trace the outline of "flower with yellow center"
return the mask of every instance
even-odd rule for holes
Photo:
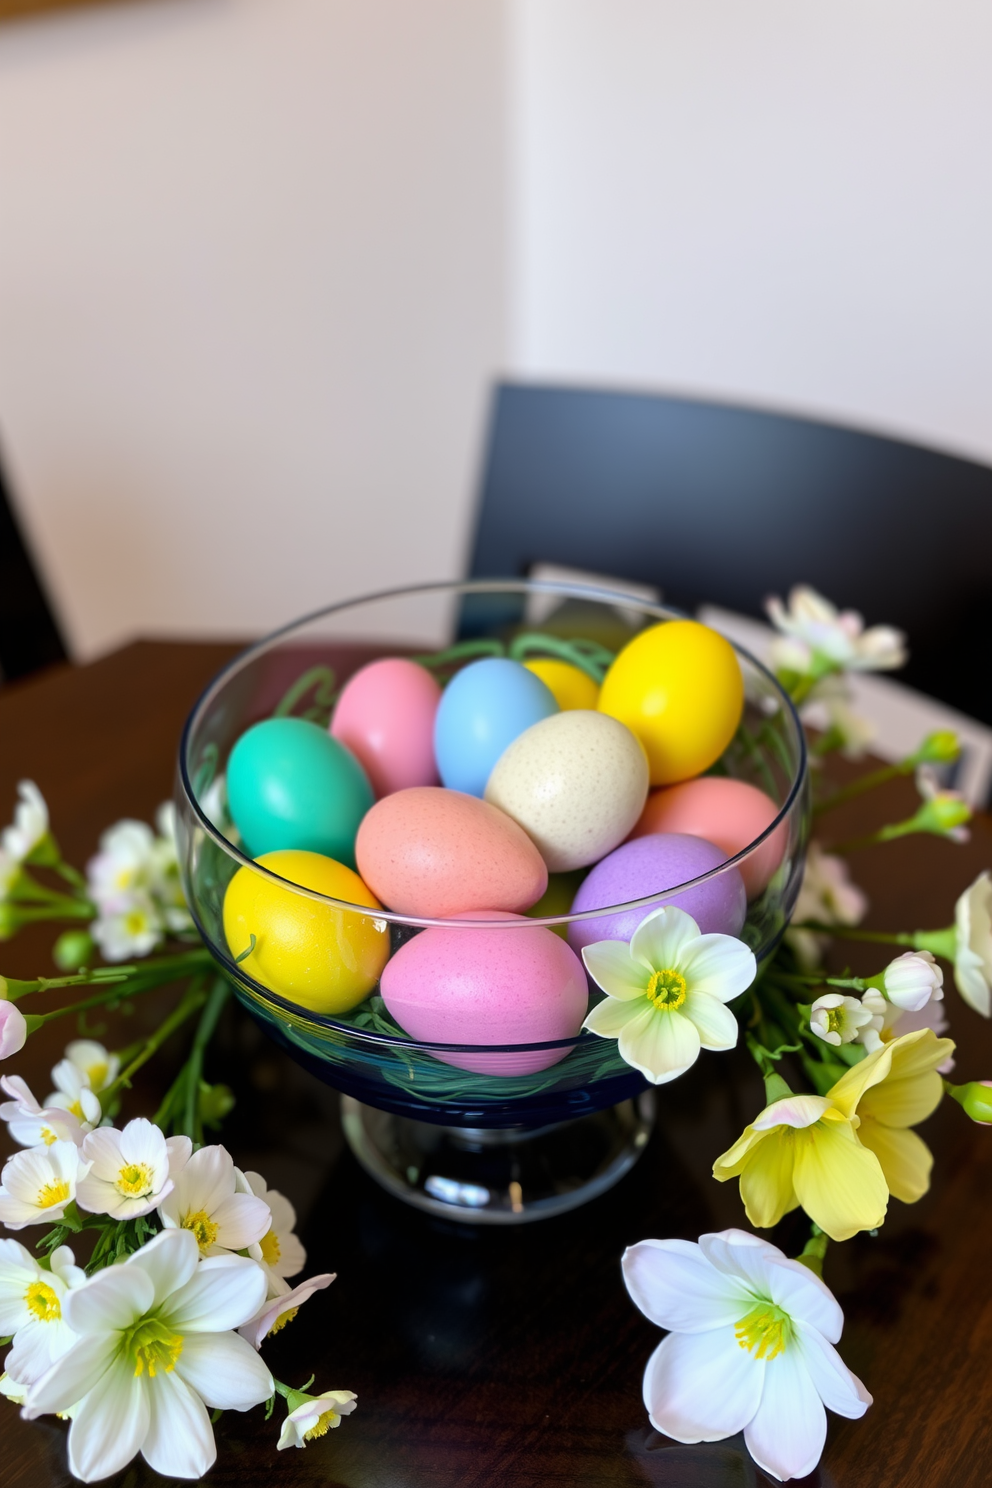
[[[119,1221],[136,1218],[152,1212],[173,1189],[175,1178],[190,1158],[192,1145],[187,1136],[165,1138],[161,1130],[146,1118],[138,1118],[128,1123],[121,1132],[106,1126],[90,1133],[83,1142],[82,1155],[90,1164],[90,1172],[78,1184],[77,1199],[80,1208],[96,1213],[105,1213]]]
[[[74,1040],[66,1046],[64,1059],[52,1073],[54,1083],[59,1086],[59,1072],[67,1063],[73,1066],[85,1079],[91,1089],[98,1094],[115,1080],[120,1070],[119,1056],[108,1051],[105,1046],[94,1040]]]
[[[815,1467],[825,1443],[826,1407],[851,1419],[862,1416],[872,1400],[862,1384],[846,1367],[834,1347],[841,1337],[843,1313],[826,1285],[807,1268],[753,1235],[735,1229],[701,1236],[698,1245],[681,1240],[645,1240],[627,1249],[622,1262],[624,1281],[634,1302],[649,1319],[669,1331],[646,1365],[642,1394],[654,1428],[679,1442],[717,1441],[742,1431],[750,1454],[764,1471],[779,1480],[805,1476]]]
[[[65,1110],[79,1121],[86,1132],[98,1125],[102,1114],[100,1102],[90,1085],[88,1075],[69,1059],[63,1059],[52,1069],[52,1079],[56,1087],[46,1099],[46,1107]]]
[[[52,1254],[49,1269],[42,1266],[27,1249],[14,1239],[0,1239],[0,1334],[13,1335],[14,1345],[5,1362],[6,1373],[19,1385],[28,1386],[43,1375],[54,1361],[67,1351],[76,1338],[63,1319],[62,1306],[67,1290],[85,1282],[85,1273],[75,1265],[72,1251],[67,1247],[59,1247]]]
[[[697,1060],[701,1048],[720,1051],[735,1047],[738,1036],[737,1020],[725,1004],[743,993],[753,980],[757,969],[753,953],[740,941],[724,934],[702,934],[692,916],[670,904],[646,916],[629,942],[602,941],[583,948],[582,955],[588,973],[608,996],[588,1013],[583,1026],[601,1037],[617,1038],[619,1055],[654,1084],[666,1083],[684,1072]]]
[[[210,1256],[244,1250],[260,1242],[271,1227],[271,1214],[268,1204],[250,1193],[238,1192],[237,1172],[230,1154],[220,1144],[202,1147],[174,1174],[172,1190],[156,1203],[163,1227],[189,1230],[197,1241],[201,1255]]]
[[[249,1255],[263,1266],[267,1274],[269,1299],[286,1295],[291,1289],[285,1278],[297,1275],[306,1264],[306,1251],[293,1231],[296,1221],[295,1210],[289,1201],[277,1191],[268,1188],[266,1181],[260,1174],[253,1172],[242,1173],[236,1169],[236,1178],[239,1191],[250,1193],[267,1204],[270,1211],[270,1227],[259,1243],[249,1248]]]
[[[353,1412],[357,1404],[357,1397],[352,1391],[331,1390],[314,1397],[302,1391],[289,1390],[286,1395],[289,1412],[283,1424],[276,1450],[282,1450],[294,1446],[302,1449],[309,1442],[325,1435],[328,1430],[338,1428],[343,1417]]]
[[[325,1273],[310,1278],[297,1286],[269,1298],[258,1311],[238,1332],[258,1350],[266,1337],[280,1331],[295,1318],[300,1308],[316,1291],[324,1289],[335,1280],[335,1273]]]
[[[87,1129],[77,1117],[60,1107],[42,1107],[21,1076],[1,1076],[0,1087],[11,1099],[0,1105],[0,1119],[6,1122],[12,1138],[20,1145],[30,1147],[41,1145],[50,1146],[57,1140],[68,1140],[81,1147]]]
[[[76,1198],[77,1183],[89,1172],[89,1162],[81,1158],[80,1151],[71,1141],[58,1140],[47,1146],[41,1146],[18,1152],[7,1161],[0,1175],[0,1222],[12,1229],[20,1229],[30,1224],[44,1223],[50,1226],[62,1218],[67,1205]]]
[[[69,1350],[29,1389],[24,1408],[25,1417],[73,1410],[68,1442],[70,1471],[86,1483],[119,1472],[139,1451],[155,1470],[168,1478],[197,1479],[207,1472],[217,1457],[208,1408],[246,1410],[272,1396],[275,1382],[257,1355],[234,1331],[264,1298],[264,1279],[255,1262],[236,1256],[217,1256],[201,1262],[197,1245],[189,1233],[172,1230],[160,1234],[121,1264],[110,1266],[66,1294],[62,1304],[66,1321],[78,1336]]]

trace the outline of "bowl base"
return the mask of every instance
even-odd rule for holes
[[[612,1187],[634,1165],[647,1144],[655,1119],[654,1092],[647,1091],[614,1107],[537,1129],[486,1129],[443,1126],[394,1115],[342,1095],[342,1124],[348,1144],[363,1168],[387,1191],[406,1202],[439,1217],[475,1224],[518,1224],[531,1222],[575,1209]]]

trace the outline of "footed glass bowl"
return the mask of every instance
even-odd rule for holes
[[[650,1132],[653,1104],[648,1083],[619,1057],[616,1043],[586,1032],[554,1043],[486,1046],[417,1042],[392,1022],[376,989],[352,1011],[331,1016],[288,1001],[249,976],[224,938],[223,903],[228,883],[242,866],[286,888],[287,884],[244,854],[225,808],[224,776],[230,749],[248,726],[273,715],[299,715],[326,725],[337,693],[354,671],[376,657],[405,654],[423,661],[443,683],[463,664],[486,654],[571,659],[597,679],[628,639],[674,612],[595,588],[521,581],[484,581],[403,588],[332,606],[283,629],[245,651],[218,675],[195,706],[181,740],[176,792],[181,869],[186,896],[200,933],[246,1009],[297,1062],[343,1093],[345,1133],[361,1162],[389,1189],[425,1209],[478,1222],[520,1222],[576,1206],[616,1181],[636,1159]],[[689,886],[704,885],[755,860],[774,835],[782,858],[764,890],[749,902],[742,936],[760,962],[772,952],[788,922],[801,883],[809,817],[806,749],[803,732],[790,701],[768,670],[738,648],[747,701],[737,734],[712,771],[759,786],[780,808],[774,823],[740,854],[702,877],[624,906],[506,921],[433,920],[350,904],[292,884],[304,912],[319,906],[329,927],[371,919],[379,936],[388,928],[390,956],[426,926],[462,932],[480,928],[508,936],[537,924],[564,935],[569,923],[632,907],[656,908]],[[460,1055],[485,1069],[465,1069]]]

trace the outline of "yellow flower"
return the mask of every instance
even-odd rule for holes
[[[928,1147],[910,1128],[932,1114],[943,1096],[943,1082],[936,1069],[954,1052],[954,1041],[936,1037],[932,1029],[924,1028],[891,1040],[849,1070],[828,1092],[828,1098],[849,1117],[857,1117],[857,1139],[878,1158],[890,1194],[906,1203],[915,1202],[928,1190],[933,1159]]]
[[[719,1182],[739,1175],[741,1195],[749,1221],[757,1227],[770,1227],[799,1205],[834,1240],[845,1240],[860,1230],[878,1228],[885,1216],[889,1193],[878,1158],[857,1140],[857,1117],[829,1097],[799,1094],[772,1102],[744,1132],[738,1142],[715,1162],[713,1172]]]

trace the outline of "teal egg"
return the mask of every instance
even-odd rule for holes
[[[314,722],[288,717],[267,719],[248,729],[237,741],[228,759],[227,790],[230,813],[249,854],[256,858],[268,852],[290,849],[314,851],[355,868],[354,845],[358,826],[375,799],[364,769],[349,749]]]

